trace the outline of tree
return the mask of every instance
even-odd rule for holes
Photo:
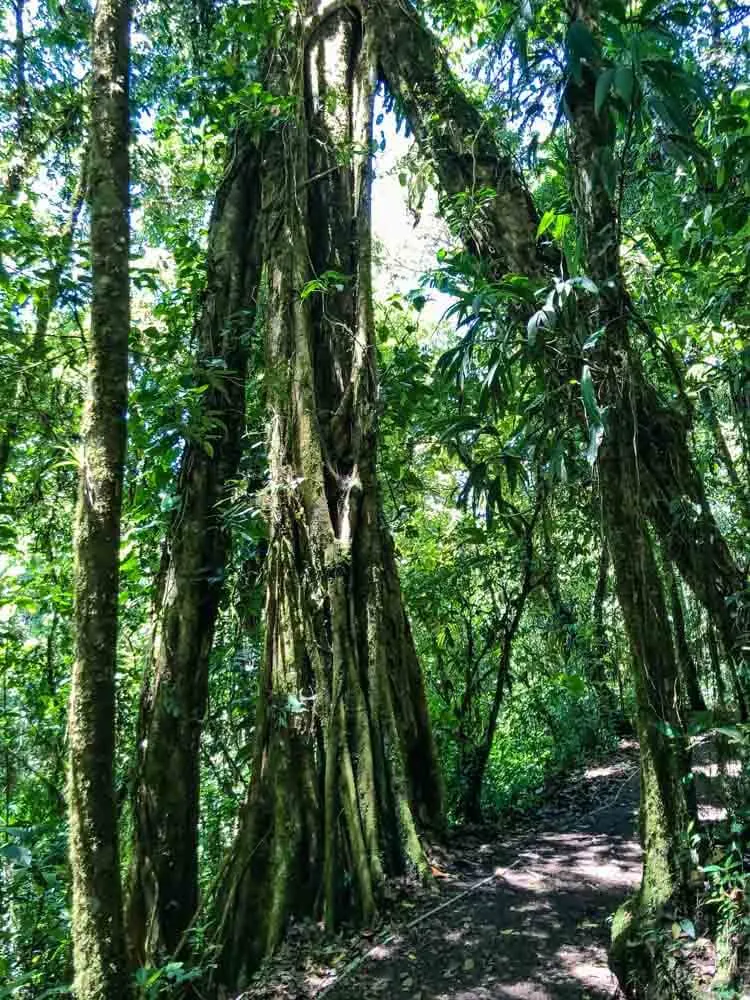
[[[266,636],[252,783],[216,906],[219,982],[230,987],[243,986],[255,964],[277,944],[290,917],[319,913],[331,927],[348,913],[369,921],[379,905],[386,877],[410,871],[423,877],[429,872],[419,838],[419,827],[441,823],[441,790],[422,683],[396,574],[392,543],[383,524],[376,472],[376,378],[370,271],[370,214],[372,111],[376,75],[372,40],[355,10],[337,9],[305,29],[296,13],[289,15],[288,41],[276,58],[272,79],[290,108],[290,118],[266,153],[263,180],[264,254],[268,271],[267,367],[271,474],[267,497],[270,537],[267,561]]]
[[[459,729],[458,736],[462,743],[459,766],[461,786],[461,793],[457,808],[458,816],[469,822],[479,822],[482,818],[481,796],[486,772],[497,729],[504,697],[510,686],[510,672],[513,647],[529,595],[539,585],[541,575],[534,561],[534,534],[544,501],[544,485],[537,484],[533,510],[528,515],[509,508],[508,519],[522,546],[520,585],[514,595],[505,594],[504,609],[494,608],[494,621],[484,648],[475,652],[470,641],[466,657],[466,681],[458,714]],[[490,689],[491,695],[486,719],[481,719],[477,731],[472,732],[472,716],[476,716],[482,688]],[[482,671],[482,661],[488,652],[497,646],[495,671]]]
[[[161,964],[178,946],[197,908],[200,739],[208,696],[208,666],[227,561],[229,540],[224,507],[240,462],[244,431],[246,375],[252,339],[260,266],[257,232],[260,190],[257,140],[242,128],[235,136],[227,169],[215,202],[210,226],[206,292],[197,326],[198,354],[196,385],[201,388],[199,426],[214,427],[207,434],[188,439],[182,454],[178,484],[178,500],[165,543],[155,593],[150,657],[144,679],[137,738],[138,756],[134,789],[134,846],[128,907],[129,943],[139,963]]]
[[[126,432],[129,322],[129,108],[128,95],[130,6],[119,0],[100,0],[94,12],[92,43],[93,76],[91,118],[91,261],[93,282],[89,352],[89,386],[82,431],[82,451],[76,531],[76,653],[69,711],[70,767],[70,853],[73,889],[73,932],[76,993],[83,1000],[102,1000],[130,995],[122,922],[117,820],[113,782],[119,545]]]
[[[429,878],[424,846],[445,818],[503,818],[536,801],[547,780],[592,748],[610,748],[620,723],[636,722],[642,753],[644,876],[640,892],[616,915],[614,960],[630,992],[689,992],[689,970],[660,960],[682,948],[672,922],[742,945],[748,881],[733,860],[747,847],[740,806],[707,834],[695,821],[688,743],[715,714],[729,740],[740,739],[747,710],[747,379],[748,37],[740,7],[679,0],[649,2],[421,0],[147,4],[140,9],[134,88],[130,339],[127,343],[127,245],[108,229],[104,144],[85,138],[92,81],[96,128],[124,96],[115,79],[101,96],[101,66],[117,52],[99,45],[94,78],[88,69],[90,10],[86,0],[7,0],[7,41],[0,41],[0,365],[8,376],[0,387],[0,897],[0,979],[23,997],[70,988],[72,876],[78,991],[123,996],[127,959],[151,994],[204,977],[199,993],[237,992],[292,923],[373,924],[391,896],[390,877]],[[371,179],[388,170],[412,203],[436,184],[442,232],[436,264],[420,259],[421,287],[405,294],[388,208],[382,254],[371,233]],[[705,856],[738,891],[707,907],[700,863]],[[390,171],[390,123],[373,119],[380,104],[416,142]],[[75,460],[87,354],[92,360],[82,466]],[[124,955],[118,879],[118,830],[129,875]],[[79,233],[92,197],[94,292]],[[629,676],[613,713],[614,669],[629,639]],[[471,80],[446,53],[471,43]],[[71,757],[71,826],[65,822],[64,769]],[[69,729],[65,722],[76,629],[79,633]],[[436,325],[434,289],[453,300]],[[84,472],[74,546],[75,483]]]
[[[683,749],[664,733],[680,733],[680,718],[675,714],[677,669],[671,638],[662,628],[668,611],[645,517],[652,518],[684,573],[721,625],[730,649],[738,648],[741,632],[738,622],[728,617],[726,598],[740,591],[742,580],[704,501],[690,528],[675,529],[668,497],[687,507],[681,497],[704,498],[678,419],[662,406],[644,374],[629,340],[631,305],[620,270],[616,206],[605,182],[604,161],[615,139],[608,117],[595,114],[595,42],[595,11],[572,7],[570,34],[583,31],[591,40],[588,62],[580,57],[564,94],[571,125],[571,169],[586,275],[595,283],[597,295],[588,320],[590,332],[603,331],[582,378],[586,420],[595,431],[606,408],[607,421],[598,461],[606,534],[615,569],[618,597],[630,638],[637,698],[644,801],[642,815],[645,852],[644,878],[640,900],[648,911],[676,898],[686,901],[688,878],[681,844],[692,812],[684,793],[688,762]],[[501,154],[452,79],[447,64],[414,15],[387,0],[379,4],[383,71],[448,193],[455,193],[457,186],[498,190],[478,217],[482,248],[493,244],[500,266],[510,266],[535,279],[545,272],[545,251],[536,248],[536,212],[508,156]],[[657,436],[675,459],[665,474],[650,442]],[[715,564],[726,569],[708,583],[703,553],[715,550]],[[640,441],[642,427],[646,439],[633,449],[634,436]],[[700,546],[691,543],[697,529],[702,540]]]
[[[469,249],[491,259],[497,278],[510,271],[536,280],[553,279],[564,267],[555,247],[536,235],[540,224],[535,209],[510,155],[500,150],[492,134],[455,79],[445,57],[417,14],[392,0],[378,0],[372,8],[372,28],[378,37],[378,53],[385,81],[409,121],[426,158],[432,163],[447,196],[486,191],[493,195],[477,202]],[[638,472],[644,499],[644,510],[684,577],[716,622],[729,651],[741,661],[744,656],[744,616],[736,597],[744,592],[745,576],[733,557],[707,503],[704,488],[688,446],[686,417],[661,399],[640,365],[634,375],[632,404],[638,407],[638,425],[648,429],[637,452]],[[580,375],[575,342],[570,342],[563,351],[545,358],[546,370],[561,386]],[[626,292],[626,299],[633,324],[640,321]],[[665,465],[660,457],[668,451],[674,460]],[[608,136],[603,148],[610,147],[614,137]],[[591,217],[595,226],[609,222]],[[579,420],[584,413],[577,407]]]
[[[679,746],[681,721],[676,710],[678,671],[671,635],[662,627],[667,618],[666,598],[645,517],[638,468],[640,426],[636,417],[643,376],[629,339],[629,303],[620,264],[616,209],[606,185],[602,165],[614,139],[609,117],[595,115],[595,74],[588,64],[580,65],[578,77],[570,80],[565,96],[571,123],[571,162],[578,224],[583,244],[586,272],[599,288],[590,321],[590,330],[603,330],[582,380],[588,419],[594,425],[600,412],[606,408],[607,422],[598,458],[603,513],[608,545],[613,559],[618,597],[630,639],[638,712],[638,732],[641,746],[642,802],[641,817],[645,859],[640,901],[651,912],[675,899],[685,902],[688,879],[684,861],[683,840],[692,811],[684,795],[689,766],[684,750]],[[571,9],[571,30],[596,31],[596,9],[575,4]],[[587,395],[595,384],[599,399]]]

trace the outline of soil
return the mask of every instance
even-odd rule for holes
[[[436,889],[416,895],[406,889],[389,914],[390,924],[329,943],[318,929],[301,927],[245,998],[360,1000],[400,998],[415,1000],[600,1000],[618,996],[616,980],[608,968],[606,952],[611,916],[622,901],[639,885],[642,857],[636,834],[639,787],[637,746],[623,743],[616,754],[566,780],[513,836],[491,828],[458,831],[431,855]]]

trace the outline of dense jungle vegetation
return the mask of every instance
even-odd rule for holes
[[[610,961],[629,997],[741,997],[750,936],[750,799],[742,768],[750,743],[750,5],[725,0],[143,0],[0,0],[0,998],[237,997],[294,922],[321,921],[328,931],[375,925],[388,909],[392,880],[430,883],[429,847],[456,823],[504,825],[536,802],[552,779],[630,734],[640,744],[642,885],[613,918]],[[710,822],[700,819],[690,756],[706,744],[732,765],[728,807]],[[691,951],[697,939],[712,950],[715,971],[707,987]]]

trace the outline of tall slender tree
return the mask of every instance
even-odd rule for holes
[[[112,1000],[130,995],[125,957],[116,809],[113,776],[115,732],[115,682],[120,528],[125,450],[130,308],[129,281],[129,42],[130,8],[129,0],[98,0],[93,18],[90,168],[92,296],[89,341],[89,379],[82,429],[82,450],[75,544],[75,602],[76,652],[69,710],[70,772],[69,776],[70,850],[73,890],[73,934],[76,995],[82,1000]]]
[[[165,542],[153,609],[153,632],[141,699],[134,792],[134,842],[128,905],[129,943],[136,961],[160,964],[178,945],[196,909],[198,898],[197,844],[199,812],[200,739],[207,702],[209,660],[228,554],[229,536],[224,520],[225,502],[240,461],[244,428],[246,375],[253,334],[255,304],[260,268],[257,228],[260,193],[258,144],[253,136],[240,128],[234,137],[226,171],[216,198],[210,225],[206,289],[197,327],[199,385],[208,383],[209,389],[201,395],[201,413],[218,428],[207,440],[191,438],[184,447],[178,482],[178,501]]]
[[[570,159],[576,211],[587,273],[599,290],[590,318],[591,330],[604,330],[591,357],[591,381],[599,395],[598,405],[607,411],[607,424],[598,460],[604,523],[614,567],[618,598],[630,640],[636,697],[644,802],[641,815],[645,857],[642,899],[650,907],[662,906],[686,890],[683,839],[691,813],[685,795],[689,762],[677,739],[671,743],[664,730],[679,734],[678,666],[667,620],[667,603],[644,508],[646,504],[639,479],[638,456],[640,435],[649,431],[639,426],[637,400],[643,380],[639,357],[630,344],[628,298],[620,262],[619,231],[614,200],[606,184],[602,166],[614,142],[615,132],[609,115],[595,115],[596,67],[583,65],[579,80],[572,76],[565,95],[570,123]],[[572,22],[584,26],[595,35],[598,29],[595,3],[572,3],[568,6]]]

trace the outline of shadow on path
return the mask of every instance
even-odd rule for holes
[[[412,1000],[594,1000],[616,996],[616,982],[607,965],[608,919],[623,899],[639,885],[642,856],[635,832],[638,795],[637,749],[627,749],[603,766],[588,768],[577,785],[574,804],[559,809],[555,803],[541,815],[535,828],[509,842],[484,844],[472,838],[462,840],[460,852],[446,855],[440,895],[457,897],[485,877],[491,880],[459,900],[373,948],[365,961],[324,992],[326,1000],[367,1000],[379,997],[403,997]]]

